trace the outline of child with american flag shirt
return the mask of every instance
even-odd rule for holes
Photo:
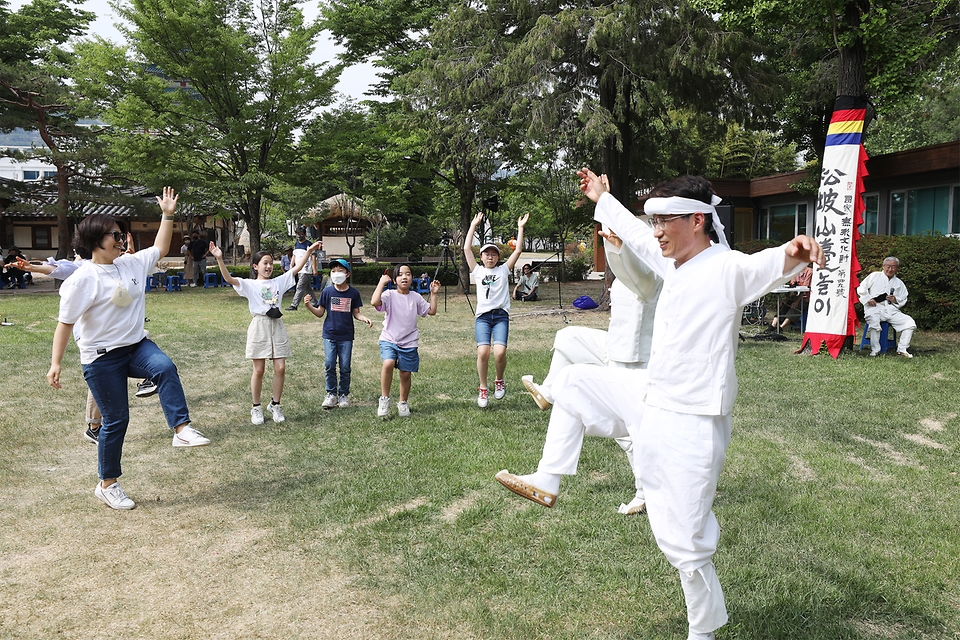
[[[374,323],[360,312],[362,301],[359,291],[347,283],[350,267],[349,263],[341,258],[330,261],[330,279],[332,283],[321,292],[317,306],[312,305],[312,296],[308,294],[304,299],[307,307],[316,317],[321,318],[329,311],[324,322],[322,337],[324,342],[326,396],[322,404],[323,408],[348,407],[351,376],[351,362],[354,337],[354,319],[364,322],[370,328]],[[340,375],[338,387],[337,370],[338,362]]]

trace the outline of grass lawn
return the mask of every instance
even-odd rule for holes
[[[577,476],[564,479],[556,508],[544,509],[503,489],[492,477],[499,469],[531,473],[539,459],[548,417],[522,391],[521,374],[546,374],[554,332],[569,323],[605,328],[606,313],[574,311],[569,302],[581,294],[599,295],[600,283],[564,285],[562,313],[557,310],[557,288],[544,284],[540,302],[514,305],[508,354],[508,397],[478,410],[472,315],[463,296],[449,289],[436,317],[421,319],[421,371],[413,376],[410,419],[377,420],[379,313],[365,306],[376,327],[357,326],[350,408],[324,411],[322,323],[303,308],[283,315],[294,346],[282,402],[288,421],[255,427],[249,422],[251,364],[242,357],[249,318],[246,302],[229,288],[148,293],[148,331],[179,367],[195,426],[212,440],[211,447],[174,450],[156,398],[131,399],[131,424],[125,442],[123,487],[138,506],[133,512],[112,511],[95,498],[96,448],[82,438],[85,391],[75,345],[68,346],[60,392],[45,384],[58,301],[55,293],[0,296],[0,314],[14,325],[0,327],[5,392],[0,398],[0,433],[6,443],[0,477],[5,487],[0,520],[0,638],[76,638],[651,639],[685,639],[686,622],[679,580],[653,541],[645,516],[621,517],[615,509],[633,494],[633,476],[614,441],[587,439]],[[846,352],[840,358],[796,356],[798,333],[786,342],[745,341],[736,357],[741,391],[734,412],[734,433],[715,508],[723,530],[716,562],[731,618],[719,639],[960,639],[960,496],[957,457],[960,440],[960,342],[957,335],[920,333],[914,337],[914,360]],[[273,374],[269,364],[264,386],[266,402]]]

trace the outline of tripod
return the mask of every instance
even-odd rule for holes
[[[561,248],[556,251],[547,258],[535,264],[531,264],[531,271],[535,271],[539,269],[550,260],[556,256],[559,260],[557,277],[558,295],[558,308],[562,309],[561,286],[561,271],[563,267],[563,260],[562,253],[563,249],[561,244]]]
[[[458,268],[454,254],[450,247],[450,239],[444,238],[442,245],[441,257],[434,274],[434,280],[436,280],[441,270],[446,273],[449,266],[457,275],[458,282],[464,294],[472,313],[475,312]],[[446,285],[444,285],[444,311],[446,314],[447,308],[447,292]]]

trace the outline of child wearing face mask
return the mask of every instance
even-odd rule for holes
[[[324,343],[325,363],[326,396],[322,404],[322,408],[348,408],[351,376],[351,364],[354,335],[354,319],[361,321],[371,328],[374,323],[361,313],[362,301],[360,293],[346,282],[351,268],[348,262],[340,258],[330,261],[330,277],[331,285],[322,290],[316,307],[312,303],[312,296],[308,294],[304,299],[307,307],[316,317],[320,318],[327,314],[322,333]],[[338,387],[337,368],[338,362],[340,375]]]

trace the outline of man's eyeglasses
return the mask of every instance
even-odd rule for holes
[[[124,238],[123,234],[119,231],[114,231],[103,234],[106,236],[112,235],[115,242],[123,242]]]
[[[692,212],[687,214],[681,214],[669,216],[654,216],[646,218],[646,221],[651,228],[658,229],[662,231],[665,230],[665,224],[676,219],[685,218],[694,215]]]

